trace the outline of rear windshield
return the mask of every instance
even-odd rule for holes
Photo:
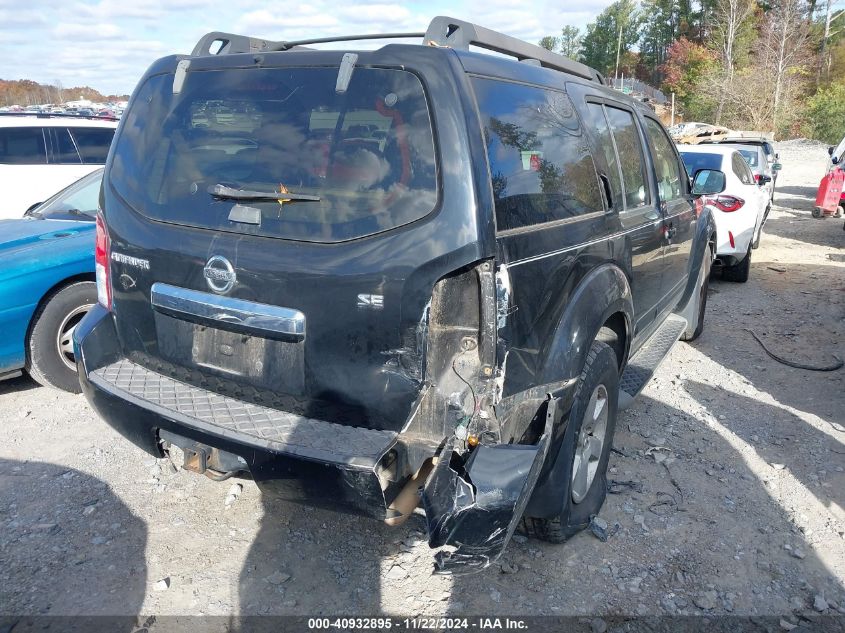
[[[690,177],[694,176],[695,172],[704,169],[722,170],[722,154],[697,153],[680,151],[680,154],[687,171]]]
[[[739,152],[748,164],[752,168],[760,166],[758,161],[759,155],[757,149],[738,149]]]
[[[135,96],[118,137],[109,181],[119,194],[140,213],[154,219],[213,229],[306,241],[335,242],[366,236],[418,220],[434,209],[437,198],[434,140],[425,94],[419,79],[411,72],[389,69],[355,68],[346,93],[336,91],[338,68],[237,69],[188,73],[180,92],[173,94],[173,74],[150,77]],[[232,190],[269,194],[267,201],[214,197],[209,191],[219,185]]]

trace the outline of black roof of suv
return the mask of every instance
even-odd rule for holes
[[[98,239],[99,305],[76,330],[84,392],[101,415],[125,436],[155,456],[182,451],[186,468],[220,477],[251,475],[266,493],[399,524],[422,502],[432,547],[453,546],[436,557],[440,571],[483,569],[500,555],[524,514],[529,530],[556,541],[583,527],[604,501],[604,477],[618,408],[637,395],[676,339],[701,333],[715,230],[710,211],[695,206],[687,174],[672,142],[651,110],[606,86],[599,72],[548,51],[466,22],[442,17],[433,19],[422,45],[390,44],[374,51],[316,51],[305,46],[322,41],[274,42],[221,33],[204,36],[191,56],[171,56],[155,62],[138,85],[123,118],[106,167]],[[469,51],[471,45],[503,53],[512,59]]]

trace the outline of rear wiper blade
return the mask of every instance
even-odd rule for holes
[[[216,184],[208,188],[208,193],[216,198],[243,201],[276,201],[280,200],[291,201],[307,201],[316,202],[322,199],[318,196],[294,193],[289,191],[281,192],[264,192],[236,189],[220,184]]]

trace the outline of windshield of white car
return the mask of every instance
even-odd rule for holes
[[[98,206],[100,186],[102,178],[102,169],[99,169],[74,183],[34,209],[28,214],[38,218],[51,219],[93,221],[96,217]]]

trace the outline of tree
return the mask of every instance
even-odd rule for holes
[[[845,135],[845,81],[840,81],[820,90],[808,100],[807,116],[808,124],[808,134],[813,138],[832,144],[837,144]]]
[[[660,67],[660,71],[664,78],[661,89],[667,93],[674,93],[682,109],[686,111],[695,107],[703,89],[702,80],[711,75],[718,65],[716,53],[683,37],[669,45],[664,64]]]
[[[809,59],[807,47],[810,28],[807,20],[808,8],[803,0],[776,0],[764,20],[761,30],[760,45],[760,61],[765,65],[761,70],[771,75],[772,87],[771,91],[772,107],[772,128],[776,130],[779,124],[783,102],[787,92],[800,80],[800,74]]]
[[[831,57],[828,51],[828,43],[831,37],[843,32],[843,28],[831,32],[831,24],[838,19],[845,21],[845,9],[834,12],[833,9],[834,0],[826,0],[826,7],[823,30],[816,76],[816,88],[821,82],[823,73],[829,73]],[[811,5],[810,10],[811,16],[814,5]]]
[[[679,34],[677,8],[676,0],[645,0],[643,7],[643,12],[646,16],[640,47],[641,55],[645,66],[649,72],[651,81],[657,83],[660,67],[666,60],[668,48]]]
[[[719,83],[719,101],[715,117],[715,123],[719,125],[727,96],[733,83],[737,53],[737,44],[753,13],[755,5],[754,0],[716,0],[712,26],[714,42],[721,55],[723,64],[723,74],[722,79]]]
[[[544,36],[539,40],[538,45],[545,49],[549,51],[556,52],[559,45],[559,38],[552,36]]]
[[[581,56],[584,63],[606,74],[613,74],[623,54],[629,51],[636,45],[640,38],[639,32],[643,19],[633,0],[617,0],[603,11],[597,18],[595,22],[588,25],[582,41]]]
[[[579,28],[569,25],[562,27],[560,42],[560,51],[562,55],[572,59],[577,59],[579,55],[582,41],[582,37]]]

